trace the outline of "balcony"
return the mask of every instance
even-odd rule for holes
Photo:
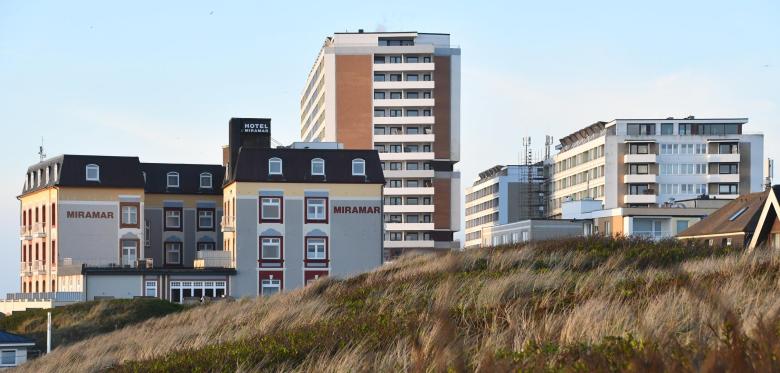
[[[20,276],[31,276],[32,274],[32,263],[28,262],[23,262],[21,263],[20,264]]]
[[[434,223],[385,223],[385,229],[389,231],[430,231],[434,230]]]
[[[373,123],[378,125],[385,124],[393,125],[394,124],[434,124],[435,121],[434,116],[378,116],[373,118]]]
[[[736,163],[740,162],[740,153],[728,153],[726,154],[707,154],[707,161],[713,163]]]
[[[649,239],[656,241],[666,238],[672,237],[671,232],[667,231],[635,231],[631,233],[631,235],[637,237]]]
[[[424,99],[374,99],[374,108],[381,107],[431,107],[435,105],[435,100],[431,98]]]
[[[740,183],[740,174],[708,174],[707,177],[707,183]]]
[[[385,178],[433,178],[436,171],[430,170],[387,170],[387,169],[383,171]]]
[[[431,240],[417,240],[415,241],[384,241],[384,248],[390,249],[391,248],[435,248],[435,241]]]
[[[27,226],[21,226],[20,229],[20,240],[32,240],[33,237],[31,227]]]
[[[32,229],[33,238],[34,237],[39,238],[46,237],[46,224],[44,223],[34,223]]]
[[[194,261],[193,268],[235,268],[235,264],[232,259],[232,251],[213,250],[197,251],[197,257]]]
[[[374,88],[377,89],[434,89],[435,86],[434,81],[374,81]]]
[[[423,213],[428,212],[434,212],[434,205],[384,205],[383,209],[384,213],[412,213],[419,212]]]
[[[436,65],[432,62],[418,63],[410,63],[407,62],[403,63],[374,63],[374,71],[379,72],[415,71],[433,71]]]
[[[46,274],[46,265],[45,261],[40,260],[36,260],[31,262],[30,263],[30,268],[33,275],[39,275]]]
[[[658,196],[654,194],[643,194],[639,195],[624,195],[624,203],[629,204],[657,204]]]
[[[37,293],[7,293],[6,297],[6,301],[46,301],[69,302],[79,302],[85,300],[85,294],[81,292],[41,292]]]
[[[432,187],[384,187],[384,195],[387,196],[410,195],[434,195],[434,188]]]
[[[223,215],[221,219],[221,228],[222,232],[235,232],[235,217],[233,216],[225,216]]]
[[[435,157],[434,152],[403,152],[391,153],[388,152],[384,153],[379,153],[380,160],[388,161],[403,160],[433,160]]]
[[[657,163],[657,154],[624,154],[624,163]]]
[[[656,183],[657,175],[653,174],[625,174],[624,177],[624,183]]]
[[[387,135],[374,135],[374,143],[387,143],[394,142],[403,143],[407,142],[420,143],[431,143],[435,141],[435,135],[431,134],[391,134]]]

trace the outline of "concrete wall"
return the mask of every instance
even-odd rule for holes
[[[331,214],[331,232],[330,249],[332,276],[344,277],[370,270],[382,264],[382,214]],[[379,200],[373,201],[335,200],[332,206],[361,206],[382,207]]]
[[[96,296],[102,297],[105,296],[110,296],[121,299],[125,299],[143,295],[143,276],[139,275],[118,275],[94,276],[86,276],[86,300],[94,300]]]

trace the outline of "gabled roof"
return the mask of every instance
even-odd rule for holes
[[[705,218],[677,235],[677,238],[691,238],[699,236],[714,235],[733,233],[752,233],[756,227],[769,191],[764,191],[740,196],[714,212]]]
[[[243,182],[283,182],[306,183],[345,183],[368,184],[384,184],[385,180],[377,151],[373,150],[317,149],[304,149],[282,148],[267,149],[242,147],[239,151],[235,167],[235,173],[228,182],[236,181]],[[283,175],[268,175],[269,158],[281,158],[283,165]],[[325,161],[325,176],[311,175],[311,159],[320,158]],[[352,176],[352,159],[365,159],[365,176]]]
[[[140,171],[140,163],[138,157],[114,156],[80,155],[65,154],[60,156],[51,158],[29,167],[26,177],[31,173],[35,173],[35,179],[40,169],[41,175],[40,183],[36,180],[32,185],[25,185],[21,194],[25,194],[53,186],[85,187],[130,188],[143,188],[144,181]],[[86,167],[90,164],[99,165],[99,181],[86,181]],[[57,168],[57,174],[55,174],[55,168]],[[49,173],[47,178],[47,167]]]
[[[224,167],[220,165],[206,164],[184,164],[162,163],[141,163],[140,167],[145,176],[145,193],[172,194],[204,194],[221,195],[225,171]],[[167,185],[167,173],[176,171],[179,175],[179,188],[169,188]],[[209,172],[212,176],[212,188],[200,188],[200,174]]]
[[[35,341],[26,337],[4,331],[0,331],[0,344],[9,345],[34,345]]]

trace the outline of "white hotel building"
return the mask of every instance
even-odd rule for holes
[[[408,250],[447,250],[459,247],[459,243],[453,239],[453,234],[460,229],[460,173],[453,168],[460,158],[460,49],[451,45],[449,34],[407,32],[360,32],[338,33],[326,38],[310,72],[301,99],[301,138],[307,142],[340,142],[347,149],[378,149],[387,184],[384,190],[385,258],[390,259]]]
[[[717,118],[699,119],[688,117],[683,119],[616,119],[609,122],[598,122],[561,139],[558,154],[554,156],[554,171],[549,207],[550,217],[565,218],[593,219],[593,231],[606,234],[643,234],[656,238],[673,236],[707,215],[721,205],[711,200],[730,200],[740,195],[763,190],[763,134],[744,134],[743,127],[749,120],[745,118]],[[695,199],[709,199],[709,202],[684,202]]]

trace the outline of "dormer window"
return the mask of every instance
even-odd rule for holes
[[[86,166],[86,180],[89,181],[99,181],[100,179],[100,170],[98,165],[94,164],[89,164],[87,165]]]
[[[178,188],[180,184],[179,183],[179,173],[177,172],[168,172],[166,178],[166,184],[168,188]]]
[[[55,163],[53,166],[53,178],[56,183],[58,180],[58,170],[59,168],[58,163]]]
[[[362,159],[353,159],[352,162],[352,175],[355,176],[365,176],[365,161]]]
[[[282,173],[282,160],[279,158],[270,158],[269,161],[268,171],[269,175],[281,175]]]
[[[200,188],[207,189],[213,188],[212,187],[212,174],[207,172],[205,172],[200,174]]]
[[[41,184],[42,177],[41,176],[41,169],[38,169],[37,172],[37,186],[40,186]]]
[[[325,162],[322,158],[316,158],[311,161],[311,174],[314,175],[319,175],[324,176],[325,174]]]
[[[50,180],[50,170],[51,170],[49,166],[47,166],[46,169],[45,174],[46,172],[46,184],[49,184]]]

